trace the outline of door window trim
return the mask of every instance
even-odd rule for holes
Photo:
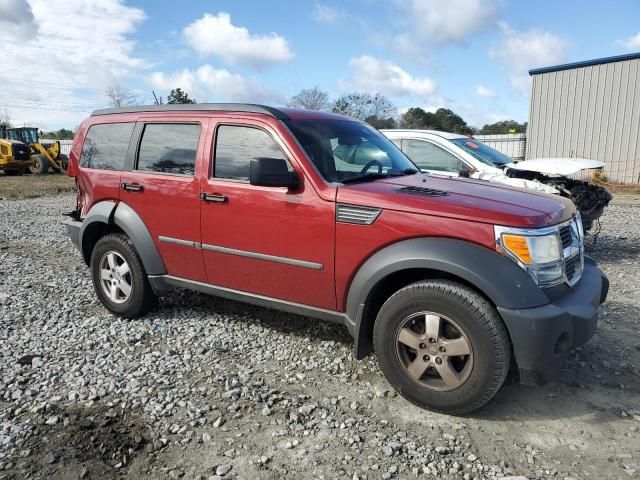
[[[251,128],[260,130],[266,133],[271,138],[282,154],[284,159],[290,168],[299,175],[300,175],[295,169],[288,154],[283,149],[279,142],[276,140],[276,136],[272,134],[269,130],[260,125],[246,123],[228,122],[218,122],[214,127],[210,159],[210,165],[207,174],[208,180],[212,180],[228,182],[239,184],[250,184],[250,180],[245,180],[229,178],[216,177],[215,174],[216,156],[217,150],[218,134],[220,127],[225,126]]]

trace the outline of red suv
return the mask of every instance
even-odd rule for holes
[[[69,175],[75,177],[78,189],[77,209],[65,226],[90,268],[97,297],[114,314],[129,318],[145,314],[169,288],[180,287],[344,324],[355,339],[355,354],[359,359],[374,350],[387,379],[402,395],[418,405],[459,415],[484,405],[501,387],[512,363],[524,384],[540,384],[550,377],[572,348],[585,342],[595,333],[599,305],[605,300],[609,283],[591,259],[583,255],[583,228],[572,202],[563,198],[461,178],[444,178],[422,173],[393,143],[365,123],[330,113],[241,104],[197,104],[123,108],[97,111],[79,127],[71,153]]]

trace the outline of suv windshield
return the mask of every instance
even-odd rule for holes
[[[464,150],[478,160],[483,163],[490,166],[499,167],[514,161],[511,158],[496,150],[483,144],[472,138],[458,138],[449,140]]]
[[[419,172],[417,167],[390,141],[376,130],[362,123],[346,120],[337,120],[321,119],[319,120],[290,120],[285,122],[321,175],[329,182],[340,182],[344,183],[373,180],[392,176],[407,175]]]

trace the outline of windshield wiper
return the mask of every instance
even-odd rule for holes
[[[343,179],[341,181],[342,184],[353,183],[363,181],[378,180],[376,179],[388,178],[389,175],[385,173],[368,173],[370,174],[356,176]]]
[[[419,173],[419,171],[413,168],[408,168],[401,171],[389,171],[388,174],[392,176],[397,176],[412,175],[418,173]]]

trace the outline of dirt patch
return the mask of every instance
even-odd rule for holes
[[[15,466],[4,472],[10,478],[55,479],[77,479],[81,478],[104,480],[125,475],[132,461],[150,439],[150,433],[141,416],[131,411],[123,411],[118,407],[109,408],[104,406],[89,408],[75,406],[65,410],[51,409],[36,426],[31,436],[22,447],[17,458],[8,458]]]
[[[75,183],[74,179],[64,174],[28,175],[9,177],[0,172],[0,199],[18,199],[33,198],[56,195],[63,193],[75,192]]]

